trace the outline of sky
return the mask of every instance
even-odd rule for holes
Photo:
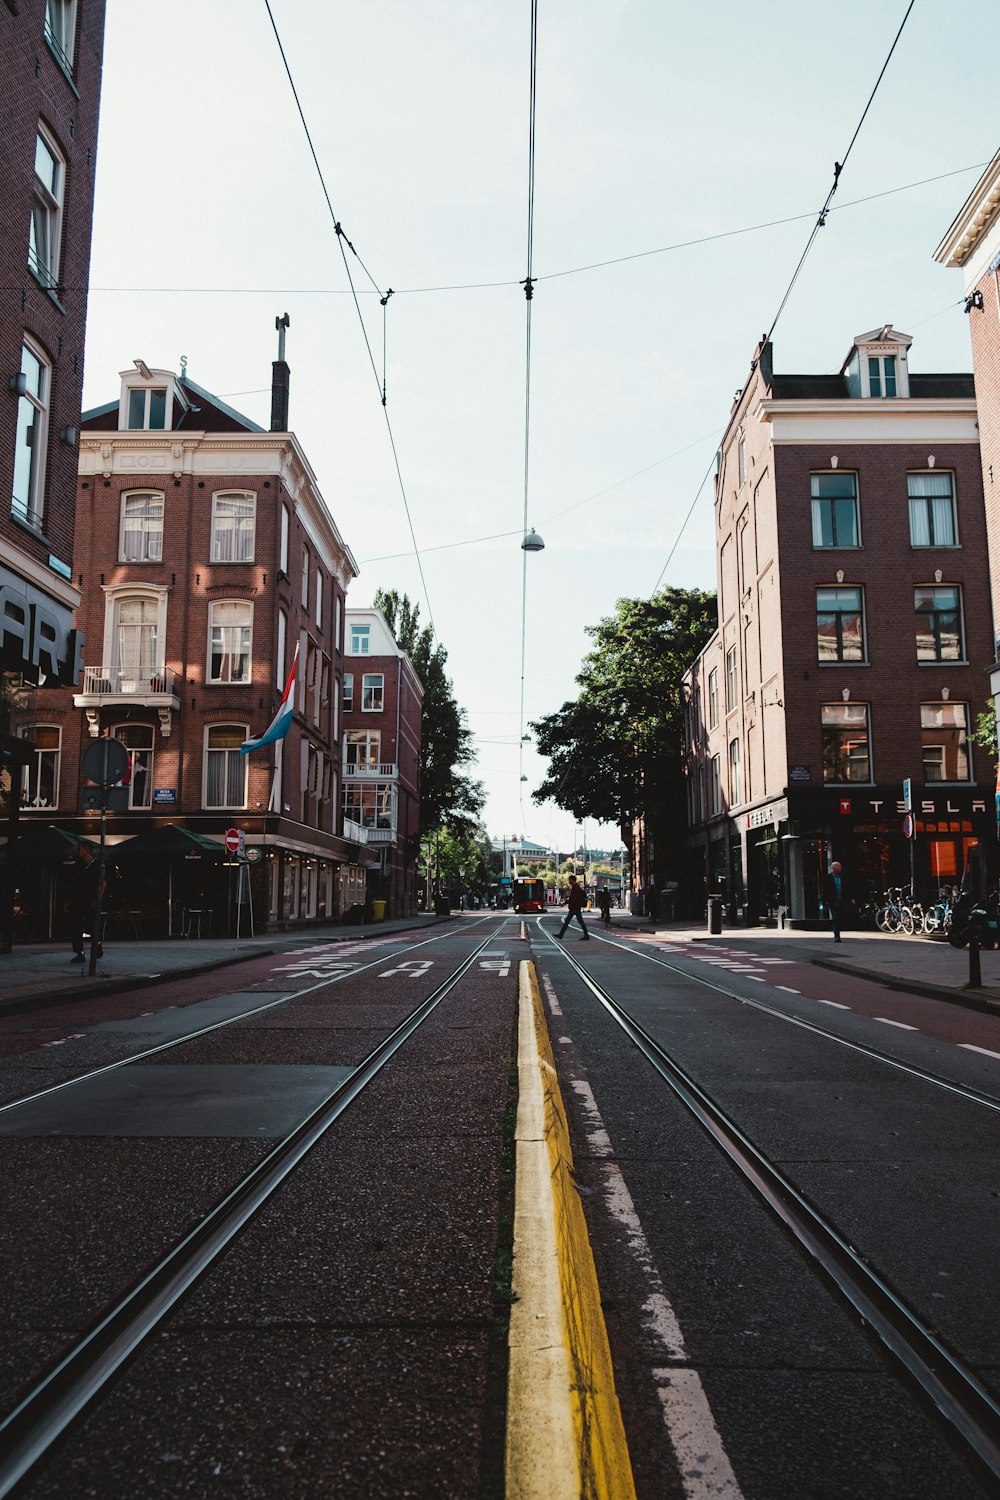
[[[118,398],[118,372],[138,359],[188,375],[267,428],[276,316],[290,314],[291,419],[337,525],[361,567],[347,603],[367,606],[378,588],[409,593],[447,651],[454,693],[475,736],[487,831],[559,847],[618,848],[618,832],[530,800],[547,767],[521,731],[571,698],[593,626],[623,597],[648,597],[656,587],[715,588],[711,470],[734,394],[744,383],[756,342],[771,325],[831,184],[835,161],[845,162],[837,193],[773,335],[776,372],[836,372],[857,333],[889,323],[913,336],[912,371],[972,370],[960,274],[937,265],[932,253],[999,144],[994,70],[1000,15],[993,0],[916,0],[854,146],[849,145],[907,9],[907,0],[839,0],[837,5],[737,0],[538,0],[530,362],[526,338],[531,0],[271,0],[271,9],[326,185],[327,204],[264,0],[108,0],[83,406]],[[546,543],[521,566],[527,468],[527,521]]]

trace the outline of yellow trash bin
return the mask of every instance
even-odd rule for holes
[[[384,920],[387,906],[386,900],[373,900],[372,905],[375,921],[379,922]]]

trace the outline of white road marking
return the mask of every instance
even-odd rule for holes
[[[556,997],[554,988],[548,974],[542,974],[542,984],[544,989],[551,1013],[553,1017],[562,1018],[562,1013],[561,1008]]]
[[[776,988],[789,993],[796,994],[801,994],[800,991],[791,987],[783,985],[777,985]]]
[[[382,972],[379,977],[384,979],[399,974],[414,979],[419,978],[433,966],[433,960],[415,960],[413,961],[406,961],[393,968]]]
[[[728,1458],[698,1373],[687,1365],[688,1356],[679,1324],[667,1297],[650,1246],[618,1164],[605,1158],[600,1165],[604,1200],[611,1215],[624,1231],[627,1245],[649,1292],[642,1306],[646,1330],[661,1359],[680,1362],[683,1366],[653,1367],[652,1372],[668,1435],[676,1457],[687,1500],[742,1500],[742,1493]],[[614,1152],[588,1082],[574,1079],[572,1086],[588,1123],[588,1140],[596,1157],[606,1158]]]
[[[818,999],[817,1002],[831,1007],[843,1010],[850,1010],[852,1007],[825,999]]]
[[[77,1033],[41,1044],[46,1047],[50,1047],[62,1045],[73,1039],[79,1039],[85,1036],[85,1033]]]
[[[873,1019],[882,1023],[887,1024],[902,1029],[914,1031],[919,1029],[915,1027],[889,1018],[875,1016]]]
[[[956,1044],[966,1050],[969,1050],[1000,1060],[1000,1053],[971,1044]]]

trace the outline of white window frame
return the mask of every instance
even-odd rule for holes
[[[22,768],[21,804],[24,809],[39,808],[54,809],[58,807],[59,799],[61,760],[61,729],[58,725],[46,724],[37,724],[21,731],[21,738],[37,741],[40,732],[45,731],[55,735],[55,745],[34,745],[31,761]],[[42,778],[43,765],[47,765],[53,789],[52,799],[41,800],[39,794]],[[36,790],[32,795],[32,784]]]
[[[130,385],[125,388],[124,403],[123,428],[128,431],[169,431],[169,414],[171,398],[171,389],[165,384],[152,384],[150,385]],[[163,424],[154,426],[150,426],[151,399],[154,394],[162,394],[164,399],[163,408]],[[134,423],[130,420],[133,402],[132,397],[142,395],[142,423]]]
[[[248,600],[214,600],[210,602],[208,614],[208,645],[206,665],[206,684],[245,688],[252,682],[253,602]],[[226,632],[247,632],[245,649],[233,650],[231,641],[227,642]],[[230,675],[216,675],[213,669],[217,654],[224,666],[228,660]],[[243,675],[233,677],[232,672],[237,660],[243,663]],[[228,619],[238,610],[244,613],[245,619]],[[218,631],[221,650],[216,651],[216,635]]]
[[[364,673],[362,677],[362,695],[361,708],[362,712],[384,712],[384,692],[385,686],[384,673]]]
[[[740,740],[737,736],[729,742],[729,780],[730,806],[736,806],[742,801],[741,782],[741,766]]]
[[[343,676],[342,689],[342,708],[345,713],[352,712],[354,704],[354,674],[345,672]]]
[[[322,630],[324,594],[324,582],[321,568],[317,566],[315,581],[315,606],[314,613],[317,630]]]
[[[311,553],[307,544],[303,544],[301,570],[301,603],[304,610],[309,610],[309,584],[311,573]]]
[[[37,126],[31,219],[29,234],[28,266],[33,275],[47,289],[54,289],[58,283],[61,259],[64,193],[66,172],[65,159],[54,138],[41,122]],[[45,182],[38,172],[38,157],[40,148],[46,152],[52,164],[52,186]]]
[[[128,789],[128,805],[130,809],[152,808],[153,772],[155,754],[156,732],[154,725],[142,722],[134,724],[120,724],[111,729],[112,736],[124,744],[130,755]],[[145,738],[149,743],[138,745],[129,745],[129,738]],[[137,771],[137,767],[142,767],[141,772]]]
[[[280,691],[284,691],[287,676],[285,668],[285,663],[287,635],[287,615],[283,609],[279,609],[277,619],[276,675],[275,684]]]
[[[353,766],[361,770],[376,770],[381,762],[381,729],[375,729],[367,728],[347,730],[345,737],[344,753],[345,761],[345,774],[351,774],[350,767]],[[363,746],[363,753],[360,757],[356,751]]]
[[[202,805],[206,809],[247,808],[248,756],[241,754],[237,745],[213,748],[210,743],[212,735],[219,731],[230,731],[234,737],[239,732],[241,743],[249,737],[247,725],[238,723],[222,723],[206,726],[204,732],[203,751]],[[210,755],[223,755],[227,757],[225,780],[227,791],[230,784],[229,770],[230,764],[229,757],[236,756],[242,768],[242,795],[240,800],[209,801],[209,759]]]
[[[27,462],[27,481],[24,495],[20,496],[12,489],[11,514],[32,527],[41,528],[45,512],[44,502],[47,467],[48,432],[52,366],[39,345],[28,336],[23,335],[20,375],[24,378],[25,390],[18,397],[15,444],[14,483],[18,483],[18,453],[23,448],[31,451]],[[32,363],[38,366],[37,389],[31,388]]]
[[[255,559],[256,513],[256,492],[228,490],[214,493],[212,497],[211,541],[210,557],[213,564],[223,565],[252,563]],[[223,538],[231,539],[234,556],[220,557]]]
[[[279,555],[279,571],[288,577],[289,530],[290,525],[288,508],[283,504],[280,508]]]
[[[165,586],[134,584],[124,584],[106,587],[105,626],[101,665],[113,674],[123,672],[123,665],[119,659],[119,613],[121,603],[134,600],[153,601],[158,606],[154,628],[154,658],[149,664],[151,677],[157,676],[162,680],[164,669],[168,595],[170,590]]]
[[[123,492],[121,499],[119,542],[118,556],[120,561],[133,564],[162,563],[165,505],[165,496],[163,492],[139,489]],[[134,534],[140,537],[140,556],[128,557],[126,549],[126,534]],[[126,526],[130,502],[147,502],[144,511],[135,506],[132,519],[139,519],[140,525]],[[158,502],[159,512],[158,517],[149,514],[149,502]],[[158,525],[149,524],[158,520]],[[158,544],[154,549],[153,542]]]
[[[44,35],[46,43],[65,72],[71,76],[74,71],[74,62],[77,14],[77,0],[46,0],[45,9]]]
[[[735,711],[739,700],[739,669],[736,644],[727,649],[725,666],[726,670],[726,715]]]
[[[360,624],[350,623],[349,628],[349,640],[347,654],[355,656],[365,656],[370,655],[371,633],[371,628],[369,624],[359,623]]]
[[[951,548],[959,546],[958,524],[955,489],[955,476],[951,470],[908,470],[907,477],[909,537],[911,547],[922,549],[929,548]],[[950,522],[952,537],[951,541],[940,541],[933,536],[934,524],[933,500],[950,500]],[[931,477],[936,479],[947,478],[950,484],[950,496],[924,496],[910,494],[911,480]],[[928,537],[926,542],[914,540],[914,528],[915,506],[923,511]]]
[[[719,717],[718,680],[718,669],[714,668],[709,672],[708,683],[708,701],[709,713],[708,726],[710,730],[718,727]]]

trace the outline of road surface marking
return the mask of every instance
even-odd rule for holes
[[[777,985],[776,988],[789,993],[796,994],[801,994],[801,991],[785,985]]]
[[[966,1050],[970,1050],[1000,1060],[1000,1053],[971,1044],[956,1044]]]
[[[817,1002],[831,1007],[843,1010],[850,1010],[852,1007],[825,999],[819,999]]]
[[[919,1029],[915,1027],[889,1018],[876,1016],[873,1019],[882,1023],[887,1024],[902,1029],[914,1031]]]

